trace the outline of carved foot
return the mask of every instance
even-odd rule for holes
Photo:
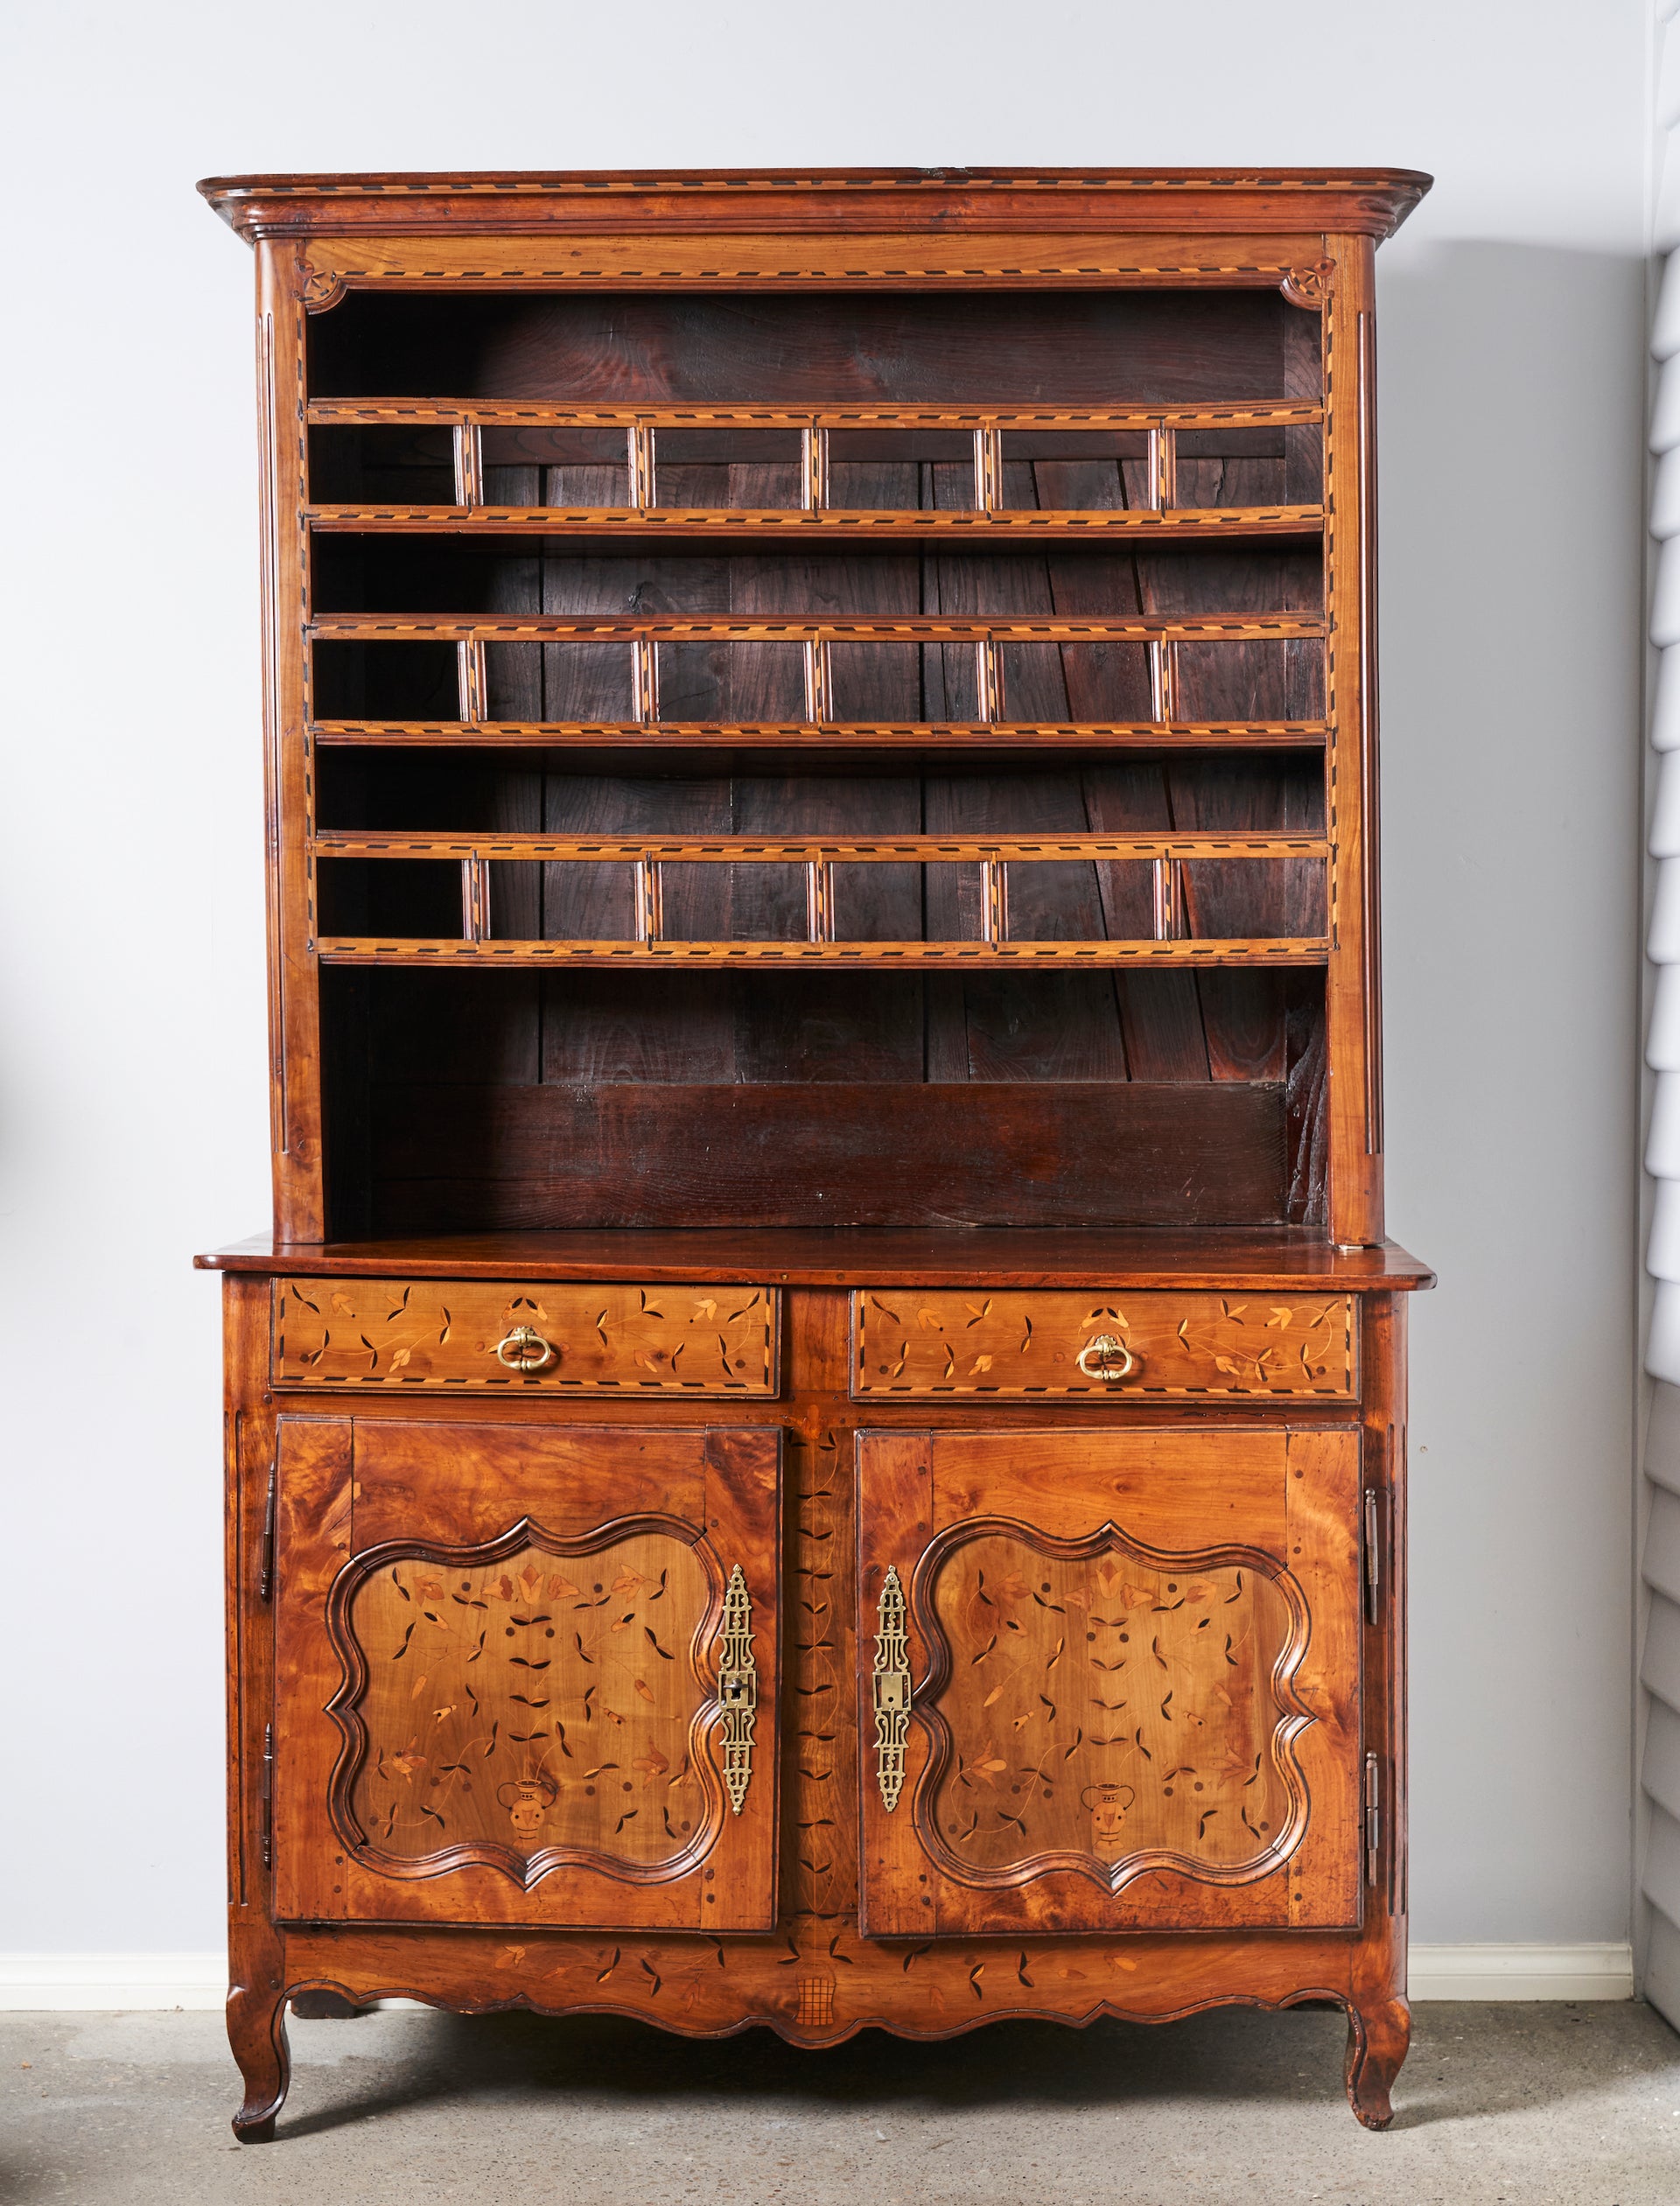
[[[1362,2125],[1373,2130],[1384,2130],[1394,2118],[1390,2093],[1409,2048],[1410,2021],[1408,2003],[1398,1998],[1362,2007],[1348,2006],[1348,2039],[1345,2073],[1347,2094],[1354,2113]]]
[[[245,2144],[272,2142],[276,2118],[285,2099],[290,2067],[285,2026],[285,1999],[282,1991],[234,1986],[228,2001],[228,2025],[230,2045],[245,2083],[244,2101],[232,2125],[235,2136]]]

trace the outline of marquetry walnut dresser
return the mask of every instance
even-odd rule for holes
[[[287,2002],[612,2012],[702,2036],[760,2023],[816,2048],[870,2026],[934,2038],[1001,2016],[1170,2018],[1219,2002],[1343,2007],[1353,2110],[1381,2127],[1405,2047],[1404,1306],[1430,1274],[1383,1236],[1378,1004],[1373,253],[1428,186],[1417,173],[1069,171],[362,175],[216,179],[201,189],[256,252],[275,1208],[272,1236],[214,1254],[226,1292],[232,2041],[247,2086],[236,2133],[268,2139],[287,2088]]]

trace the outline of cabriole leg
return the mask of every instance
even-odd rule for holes
[[[272,2142],[276,2118],[284,2101],[289,2083],[290,2064],[285,2021],[285,1999],[283,1990],[235,1986],[229,1995],[227,2012],[229,2041],[244,2082],[246,2097],[232,2124],[235,2136],[245,2144]]]
[[[1385,2129],[1394,2118],[1390,2092],[1408,2053],[1410,2026],[1410,2010],[1405,1999],[1395,1998],[1369,2006],[1348,2006],[1348,2039],[1345,2073],[1347,2094],[1352,2109],[1362,2124],[1373,2130]]]

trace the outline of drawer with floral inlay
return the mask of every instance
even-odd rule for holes
[[[854,1397],[1151,1398],[1285,1397],[1350,1400],[1357,1392],[1356,1300],[1347,1295],[1161,1292],[912,1290],[858,1292],[852,1296],[851,1391]]]
[[[273,1288],[271,1373],[276,1387],[417,1389],[466,1392],[530,1390],[543,1392],[773,1397],[779,1387],[779,1304],[775,1289],[741,1285],[639,1286],[614,1284],[324,1278],[276,1280]]]

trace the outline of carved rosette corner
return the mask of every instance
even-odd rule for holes
[[[751,1778],[756,1715],[756,1665],[752,1645],[750,1593],[738,1563],[732,1570],[724,1595],[718,1692],[721,1714],[724,1784],[734,1814],[741,1814]]]
[[[878,1625],[874,1657],[872,1688],[878,1783],[885,1809],[890,1814],[895,1810],[904,1782],[911,1698],[905,1594],[895,1565],[887,1566],[878,1604]]]
[[[306,259],[300,263],[298,270],[302,300],[307,312],[314,314],[327,311],[338,305],[345,295],[346,286],[341,277],[334,271],[318,268]]]
[[[1285,299],[1295,305],[1313,312],[1322,311],[1333,286],[1336,273],[1336,262],[1331,258],[1325,258],[1315,263],[1292,267],[1286,270],[1279,286]]]

